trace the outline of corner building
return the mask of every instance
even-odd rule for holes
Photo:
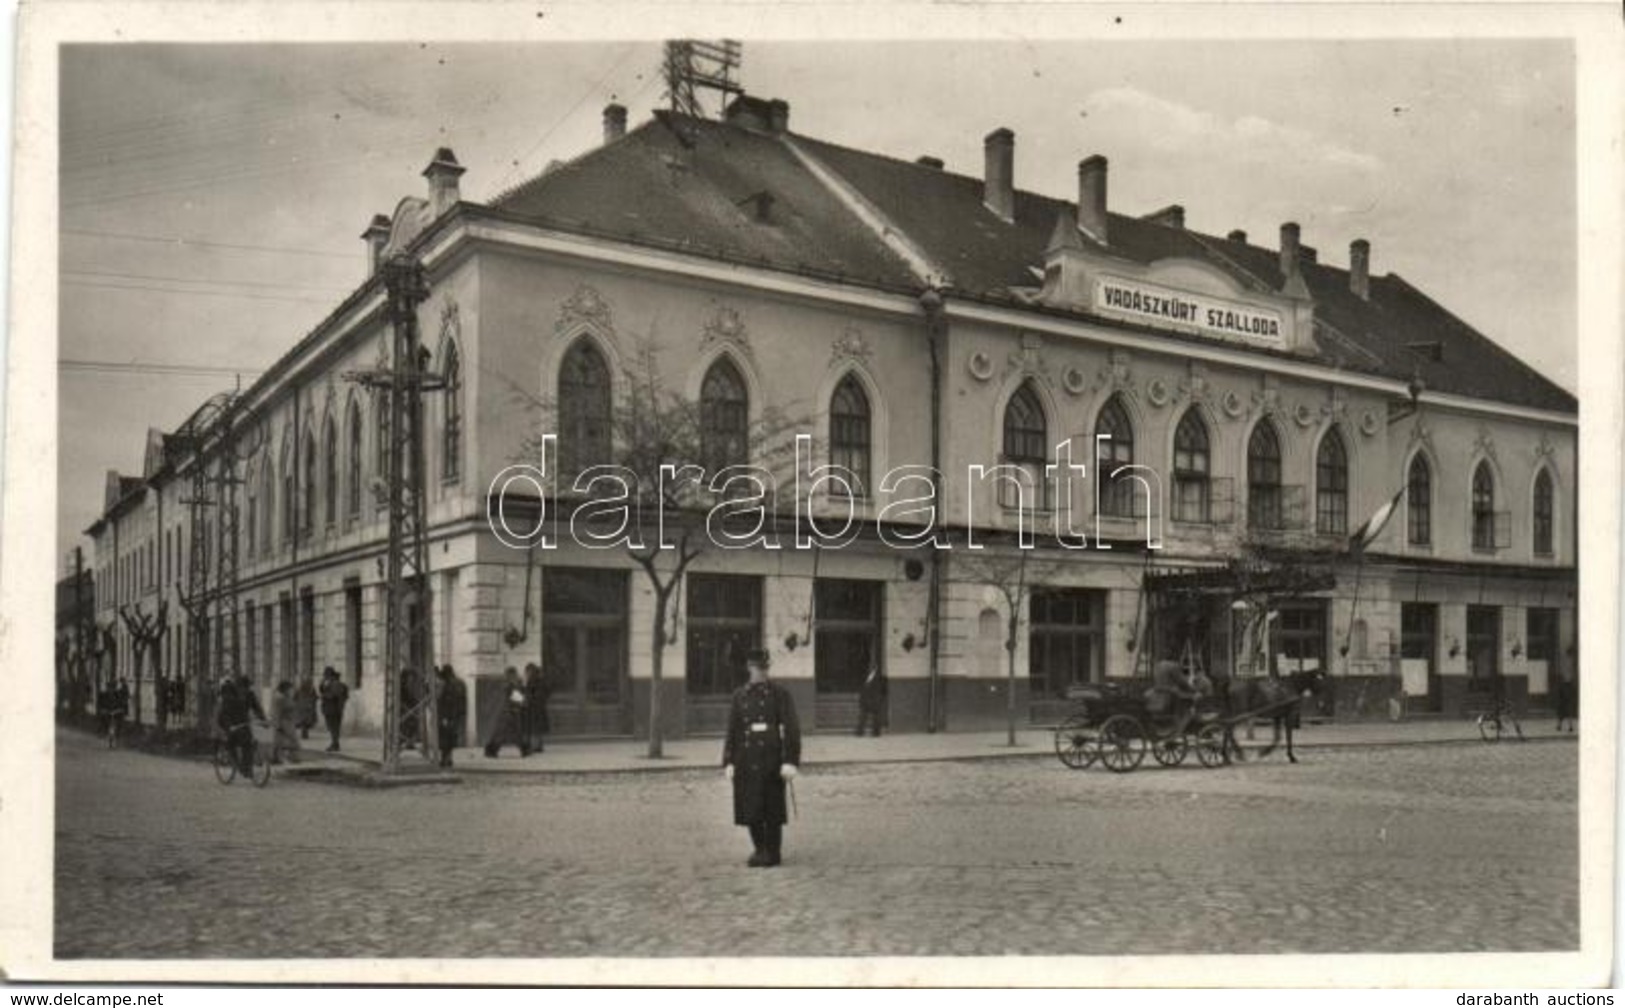
[[[620,106],[606,108],[604,144],[482,205],[461,200],[456,156],[442,148],[425,172],[429,186],[365,232],[373,263],[405,250],[425,263],[431,294],[419,311],[425,347],[447,390],[425,398],[435,662],[450,662],[476,685],[472,730],[487,731],[503,667],[538,661],[560,682],[550,708],[559,734],[634,735],[648,731],[653,597],[644,574],[621,552],[560,543],[530,556],[499,543],[485,518],[492,478],[522,457],[541,403],[556,416],[561,447],[581,464],[603,449],[627,363],[651,345],[666,385],[698,401],[723,435],[743,435],[769,408],[805,418],[818,458],[852,468],[865,484],[851,501],[817,494],[814,513],[859,516],[862,532],[843,549],[781,550],[707,551],[689,570],[664,663],[662,709],[668,735],[719,732],[748,647],[764,645],[814,730],[851,728],[858,687],[872,662],[890,676],[889,721],[897,731],[1002,726],[1007,702],[1004,604],[985,572],[1010,558],[1018,520],[1036,526],[1015,647],[1017,706],[1036,722],[1059,717],[1071,684],[1146,674],[1151,656],[1175,657],[1236,678],[1317,666],[1332,676],[1322,716],[1379,717],[1400,688],[1412,713],[1463,714],[1502,688],[1515,703],[1541,705],[1575,655],[1576,401],[1396,275],[1370,273],[1371,247],[1355,241],[1347,269],[1326,265],[1287,223],[1276,248],[1187,230],[1180,206],[1132,217],[1108,209],[1106,160],[1084,159],[1072,201],[1016,189],[1010,131],[989,133],[981,179],[821,142],[790,130],[788,104],[742,96],[718,122],[661,112],[629,133]],[[343,375],[377,365],[389,344],[382,284],[374,275],[240,397],[255,430],[243,470],[239,618],[242,664],[261,686],[330,664],[353,686],[352,716],[376,725],[381,705],[384,519],[374,487],[381,473],[378,403]],[[94,528],[99,566],[119,565],[155,532],[174,564],[185,557],[184,473],[208,457],[165,458],[161,436],[140,487],[123,489]],[[882,473],[932,464],[942,473],[937,518],[953,550],[896,550],[876,534],[885,507],[919,488],[885,492]],[[1268,600],[1262,635],[1240,628],[1234,600],[1244,589]],[[1358,557],[1348,542],[1399,491],[1399,509]],[[1050,530],[1058,519],[1085,533],[1087,549],[1061,549]],[[1147,484],[1097,477],[1126,466],[1145,467]],[[1082,462],[1088,475],[1068,485],[1045,469]],[[971,467],[1001,465],[1028,477],[974,479]],[[184,630],[158,659],[179,674]]]

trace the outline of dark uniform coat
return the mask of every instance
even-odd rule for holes
[[[801,736],[793,700],[788,691],[775,683],[764,682],[746,684],[733,693],[722,762],[734,767],[733,785],[735,821],[737,825],[785,824],[787,820],[785,782],[780,775],[780,764],[800,765]]]

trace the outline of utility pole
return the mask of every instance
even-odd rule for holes
[[[422,263],[402,253],[385,260],[380,269],[388,298],[387,317],[393,331],[392,359],[371,372],[354,372],[344,376],[385,397],[387,453],[385,478],[389,517],[388,547],[385,560],[386,598],[384,673],[385,687],[382,773],[398,774],[403,746],[402,725],[407,718],[417,718],[423,754],[431,766],[438,762],[434,681],[426,666],[432,659],[432,607],[427,554],[427,526],[422,418],[422,392],[444,389],[443,379],[425,370],[416,309],[430,294]],[[409,705],[403,693],[404,673],[409,669],[416,678],[416,696]]]
[[[209,602],[210,584],[207,528],[209,509],[214,506],[203,448],[202,430],[187,430],[187,447],[191,454],[191,494],[180,502],[188,506],[188,542],[187,577],[177,594],[188,617],[186,660],[189,677],[196,691],[195,709],[198,727],[206,729],[212,722],[212,691],[209,687],[207,644],[209,637]]]

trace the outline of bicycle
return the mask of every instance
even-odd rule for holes
[[[1527,741],[1521,728],[1521,724],[1510,706],[1504,703],[1499,703],[1491,710],[1479,715],[1476,722],[1482,740],[1486,742],[1498,742],[1509,723],[1519,741]]]
[[[106,742],[109,749],[116,749],[120,744],[124,719],[123,715],[113,715],[109,717],[106,736]]]
[[[226,738],[217,739],[212,761],[215,776],[221,785],[230,785],[240,772],[250,779],[255,786],[263,788],[269,783],[272,771],[268,746],[270,742],[271,730],[268,724],[256,721],[248,726],[253,737],[250,756],[250,765],[246,768],[239,766],[238,755],[231,745],[230,733],[243,726],[239,725],[229,730]]]

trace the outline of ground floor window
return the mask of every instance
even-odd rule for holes
[[[749,679],[744,659],[748,651],[761,646],[763,579],[755,576],[695,574],[688,577],[686,585],[686,690],[690,697],[725,697]]]
[[[295,665],[297,658],[297,626],[295,618],[294,599],[285,595],[279,599],[282,636],[282,652],[281,673],[282,677],[291,680],[295,678]]]
[[[1316,600],[1304,600],[1282,603],[1279,607],[1276,638],[1277,672],[1282,675],[1318,670],[1327,672],[1327,619],[1325,602]]]
[[[1526,654],[1529,661],[1553,661],[1557,658],[1558,646],[1558,610],[1554,608],[1529,608],[1527,612],[1526,643]]]
[[[1035,699],[1061,699],[1071,686],[1100,680],[1103,671],[1104,623],[1104,592],[1098,590],[1043,588],[1034,588],[1030,596],[1029,675],[1031,696]]]
[[[837,579],[819,579],[815,584],[815,681],[818,694],[857,693],[872,666],[881,666],[883,659],[883,582]]]
[[[1436,661],[1437,649],[1437,605],[1424,603],[1406,603],[1401,605],[1401,654],[1403,659],[1427,661],[1430,671]]]
[[[554,690],[550,702],[552,709],[617,706],[623,702],[627,644],[627,578],[625,572],[574,568],[549,568],[544,572],[542,594],[544,663]]]

